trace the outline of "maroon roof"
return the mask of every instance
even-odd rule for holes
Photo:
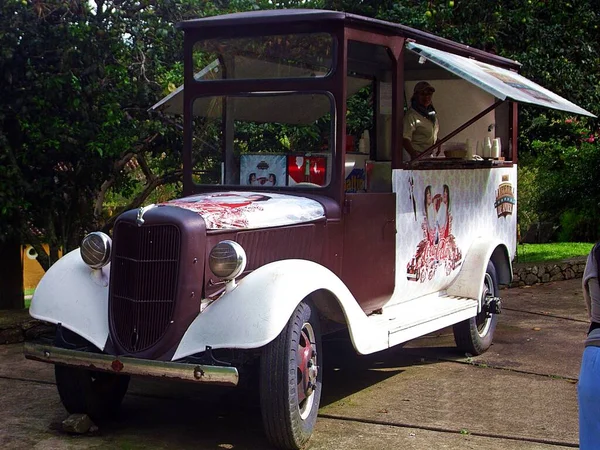
[[[343,12],[312,9],[281,9],[277,10],[261,10],[235,13],[190,20],[180,23],[176,25],[183,30],[202,29],[206,30],[217,28],[223,31],[223,35],[227,35],[229,30],[239,30],[239,26],[260,26],[289,24],[307,21],[314,22],[341,22],[346,26],[351,26],[376,33],[400,35],[413,40],[418,43],[466,57],[471,57],[494,65],[516,70],[520,68],[521,63],[477,49],[428,33],[399,24]]]

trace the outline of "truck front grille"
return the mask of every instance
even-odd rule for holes
[[[173,225],[151,225],[139,227],[130,223],[122,221],[115,226],[113,246],[113,257],[111,265],[111,285],[109,302],[113,336],[123,350],[134,353],[142,351],[151,347],[158,342],[165,333],[172,320],[176,302],[179,270],[180,244],[181,238],[179,229]]]

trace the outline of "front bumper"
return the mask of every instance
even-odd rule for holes
[[[182,380],[205,384],[211,384],[231,386],[237,386],[239,379],[238,369],[232,367],[212,366],[183,363],[147,360],[128,357],[117,357],[110,355],[65,349],[45,344],[26,342],[24,346],[24,354],[27,359],[84,369],[118,374]]]

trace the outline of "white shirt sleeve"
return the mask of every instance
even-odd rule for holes
[[[409,110],[404,117],[403,128],[403,138],[407,139],[412,142],[412,136],[416,128],[417,124],[417,120],[414,114]]]

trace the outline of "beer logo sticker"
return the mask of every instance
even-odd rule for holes
[[[494,204],[498,218],[508,216],[513,214],[514,207],[516,203],[514,193],[514,189],[507,175],[504,175],[500,184],[496,192],[496,196]]]

